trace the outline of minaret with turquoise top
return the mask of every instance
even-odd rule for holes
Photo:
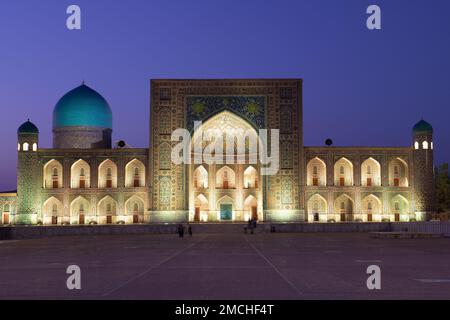
[[[434,201],[435,197],[434,170],[433,154],[434,150],[433,137],[433,127],[429,123],[422,119],[413,128],[413,185],[414,191],[413,195],[414,199],[414,210],[418,221],[422,221],[428,219],[431,213],[435,211],[435,205]]]
[[[40,193],[41,187],[39,183],[41,175],[41,170],[39,170],[38,150],[39,146],[39,130],[33,123],[28,120],[19,127],[18,132],[18,159],[17,182],[17,186],[18,206],[17,215],[14,219],[14,224],[19,224],[28,225],[37,223],[37,217],[40,210]]]

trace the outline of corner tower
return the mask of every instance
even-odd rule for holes
[[[39,210],[39,201],[40,197],[39,190],[39,181],[40,171],[38,168],[38,164],[39,130],[33,123],[28,120],[19,127],[18,132],[18,156],[17,185],[18,205],[17,216],[14,222],[16,224],[35,224],[37,221],[37,214]]]
[[[435,186],[434,185],[434,172],[433,151],[434,147],[433,142],[433,127],[427,122],[422,119],[413,128],[413,162],[414,166],[413,173],[414,201],[415,199],[415,210],[418,220],[425,220],[430,213],[434,211]]]

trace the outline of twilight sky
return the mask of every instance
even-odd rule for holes
[[[1,0],[0,5],[0,190],[16,189],[16,130],[28,117],[40,128],[40,147],[51,147],[51,122],[54,105],[63,94],[80,84],[83,79],[107,99],[114,114],[114,140],[124,139],[133,147],[148,147],[149,109],[149,79],[156,78],[279,78],[291,77],[304,79],[304,145],[321,145],[330,136],[337,146],[409,146],[411,142],[411,128],[422,116],[435,127],[435,164],[450,161],[450,18],[450,0],[397,0],[393,1],[339,0],[176,0],[129,0],[125,1],[99,0]],[[66,30],[66,8],[71,4],[80,5],[82,12],[82,31]],[[366,8],[372,4],[380,5],[382,12],[382,31],[371,31],[366,28]]]

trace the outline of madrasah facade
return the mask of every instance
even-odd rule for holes
[[[18,128],[18,149],[17,192],[0,193],[0,225],[36,225],[131,224],[189,222],[218,223],[243,222],[253,219],[265,222],[309,222],[313,223],[425,221],[434,210],[433,127],[422,119],[413,127],[411,140],[403,147],[367,147],[303,146],[302,79],[172,80],[151,80],[150,122],[150,145],[146,148],[131,148],[124,143],[112,144],[112,112],[107,100],[97,92],[84,84],[66,93],[57,103],[53,111],[53,148],[40,148],[38,127],[28,120]],[[257,134],[260,129],[279,129],[279,169],[275,175],[261,175],[261,163],[208,163],[175,164],[171,159],[171,151],[178,142],[172,140],[172,133],[179,128],[187,129],[196,137],[195,121],[202,121],[203,127],[224,131],[244,129]],[[242,156],[236,151],[235,158]]]

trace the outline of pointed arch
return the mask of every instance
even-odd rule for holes
[[[318,221],[326,222],[327,220],[328,208],[328,203],[326,199],[320,194],[316,193],[309,198],[307,204],[308,221],[320,222]]]
[[[221,197],[217,200],[217,206],[216,206],[218,210],[220,209],[220,205],[223,204],[232,204],[234,207],[235,202],[229,195],[225,195]]]
[[[106,188],[110,189],[113,188],[117,188],[118,170],[116,163],[109,159],[106,159],[99,165],[98,170],[98,188]]]
[[[130,188],[133,187],[145,187],[146,183],[145,184],[146,170],[145,166],[140,160],[136,159],[133,159],[126,164],[125,169],[125,183],[126,187]]]
[[[107,160],[102,161],[98,167],[98,188],[117,188],[117,179],[118,171],[116,163],[110,159],[105,159]]]
[[[389,186],[400,187],[408,187],[409,185],[408,179],[409,173],[408,165],[406,161],[400,157],[396,157],[390,161],[388,166],[389,176]]]
[[[191,217],[191,221],[198,222],[204,222],[208,221],[209,203],[208,199],[207,198],[204,194],[200,194],[195,197],[194,202],[195,211],[193,217]]]
[[[361,185],[364,186],[368,187],[377,186],[381,186],[381,166],[379,162],[373,158],[369,156],[361,165]]]
[[[256,162],[258,155],[258,147],[259,137],[254,126],[241,116],[230,110],[221,110],[206,118],[203,122],[201,127],[197,127],[193,132],[190,149],[193,150],[195,145],[201,145],[203,150],[209,144],[212,148],[210,139],[206,137],[208,132],[215,132],[215,140],[219,146],[222,141],[223,153],[227,153],[227,146],[230,150],[234,150],[233,156],[240,160],[242,159],[244,162],[247,157],[255,162]],[[230,140],[230,146],[228,146],[228,140]]]
[[[370,222],[375,221],[381,221],[382,208],[383,208],[381,200],[376,195],[372,194],[370,194],[363,198],[361,202],[363,218],[368,221]]]
[[[324,161],[320,158],[319,157],[315,157],[308,162],[307,167],[307,185],[310,186],[326,186],[327,182],[326,181],[326,165]]]
[[[53,189],[62,188],[63,186],[63,168],[62,164],[58,161],[54,159],[50,159],[44,166],[43,171],[43,187],[46,189]]]
[[[125,207],[126,215],[131,215],[135,213],[135,204],[138,204],[138,212],[139,214],[143,214],[144,213],[144,209],[145,201],[140,197],[136,195],[133,195],[125,201]]]
[[[244,172],[244,188],[258,188],[259,181],[258,177],[258,173],[256,169],[251,165],[247,167]]]
[[[344,193],[335,199],[334,204],[334,208],[335,214],[339,214],[340,216],[340,221],[350,221],[353,219],[354,207],[354,200],[348,195]]]
[[[85,224],[92,214],[91,211],[91,207],[90,203],[86,198],[82,196],[79,196],[73,200],[70,205],[70,223],[73,224]]]
[[[91,173],[90,166],[85,160],[81,159],[79,159],[72,164],[71,169],[71,188],[74,189],[79,189],[90,188],[90,175]]]
[[[97,212],[98,216],[103,216],[110,215],[115,216],[117,213],[117,202],[114,198],[109,195],[105,195],[98,203],[97,206]]]
[[[230,167],[226,165],[222,167],[216,172],[216,188],[223,189],[235,188],[236,179],[235,178],[235,174],[234,170]]]
[[[327,200],[320,194],[317,193],[313,195],[308,199],[308,213],[314,213],[316,210],[317,212],[318,213],[328,213],[328,209]],[[315,208],[314,205],[315,203],[313,202],[317,202],[320,204],[319,206]]]
[[[43,203],[42,209],[43,215],[43,224],[46,225],[55,225],[60,224],[64,221],[62,221],[63,213],[63,206],[62,202],[58,199],[53,196],[49,198]]]
[[[248,221],[250,219],[258,220],[258,203],[257,199],[254,195],[250,194],[251,195],[248,195],[244,202],[244,221]]]
[[[97,211],[98,223],[103,224],[111,224],[116,223],[117,217],[118,204],[116,200],[112,197],[110,195],[106,195],[98,202],[97,207]]]
[[[401,194],[396,194],[396,195],[392,197],[390,205],[392,214],[397,214],[404,215],[408,213],[409,213],[409,203],[408,199]]]
[[[203,165],[199,165],[194,171],[194,188],[208,188],[208,173],[206,169],[205,169]]]
[[[136,195],[132,195],[125,203],[125,213],[128,218],[128,222],[137,223],[143,223],[144,221],[145,205],[145,201],[140,197]]]
[[[217,208],[218,214],[217,220],[222,221],[234,221],[235,219],[235,201],[228,195],[224,195],[217,201],[216,208]]]
[[[354,184],[354,172],[353,165],[351,161],[344,157],[342,157],[337,161],[335,162],[334,169],[334,182],[336,186],[353,186]]]
[[[200,194],[195,197],[195,207],[196,207],[200,208],[200,210],[208,210],[209,204],[208,200],[204,194]]]

